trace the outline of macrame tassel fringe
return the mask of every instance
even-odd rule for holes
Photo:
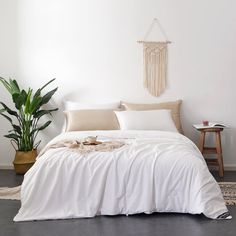
[[[151,94],[154,96],[158,96],[164,91],[166,86],[167,68],[167,46],[168,42],[143,42],[143,46],[144,66],[144,86],[149,92]]]

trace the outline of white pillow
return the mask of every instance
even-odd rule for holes
[[[171,116],[171,110],[148,110],[144,111],[115,111],[115,113],[119,122],[121,131],[122,130],[156,130],[167,131],[178,132]]]
[[[66,111],[77,110],[89,110],[96,109],[94,110],[103,109],[119,109],[121,105],[121,102],[119,101],[110,102],[106,103],[84,103],[72,101],[65,101],[64,103],[65,109]]]

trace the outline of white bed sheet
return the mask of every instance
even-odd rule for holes
[[[92,131],[63,133],[52,140],[48,145],[60,140],[69,139],[78,139],[92,135],[98,135],[98,139],[102,141],[111,140],[124,140],[127,144],[119,149],[109,152],[94,152],[83,155],[66,148],[60,148],[48,151],[39,158],[34,165],[25,175],[21,191],[21,207],[13,221],[20,221],[90,217],[97,215],[110,215],[160,212],[173,212],[197,214],[203,213],[207,217],[215,219],[220,215],[227,211],[220,189],[218,185],[208,170],[206,163],[198,149],[189,139],[178,133],[158,131],[117,131]]]

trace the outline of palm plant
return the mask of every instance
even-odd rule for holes
[[[48,85],[56,79],[53,79],[40,88],[34,93],[32,88],[30,88],[26,91],[20,88],[16,80],[9,79],[8,81],[0,77],[0,81],[10,94],[13,102],[15,106],[15,110],[10,108],[4,103],[0,102],[1,107],[0,111],[0,115],[8,120],[12,126],[12,128],[5,137],[11,139],[11,142],[16,144],[18,151],[31,151],[37,148],[40,142],[36,142],[36,138],[39,132],[43,130],[50,125],[52,121],[50,120],[41,125],[39,124],[39,120],[45,115],[50,114],[54,111],[58,110],[58,108],[48,109],[42,109],[42,106],[48,103],[53,95],[58,90],[56,88],[48,92],[44,95],[42,95],[42,90]]]

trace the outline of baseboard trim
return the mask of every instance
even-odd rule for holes
[[[236,165],[234,164],[227,164],[225,165],[224,166],[224,170],[227,171],[236,171]],[[218,167],[216,166],[210,166],[209,169],[212,170],[218,170]]]
[[[224,165],[224,169],[227,171],[236,171],[236,165],[234,164],[230,164],[232,165]]]
[[[13,165],[0,165],[0,169],[5,170],[13,170],[14,169]]]

